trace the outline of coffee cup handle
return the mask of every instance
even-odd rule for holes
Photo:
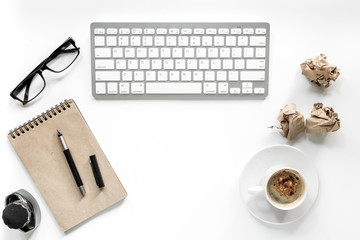
[[[251,195],[257,194],[264,191],[264,188],[263,187],[259,185],[260,186],[256,186],[250,187],[248,189],[248,193]]]

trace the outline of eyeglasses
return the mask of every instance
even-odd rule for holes
[[[74,40],[70,37],[62,44],[48,57],[44,60],[28,75],[20,82],[10,94],[11,97],[19,101],[24,105],[35,99],[44,89],[46,85],[45,79],[42,73],[45,69],[55,73],[59,73],[65,70],[75,61],[78,56],[80,52],[80,48],[76,47]]]

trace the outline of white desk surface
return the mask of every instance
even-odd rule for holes
[[[30,191],[39,201],[42,212],[42,224],[29,238],[0,224],[0,239],[110,239],[278,239],[354,239],[358,232],[358,216],[360,212],[358,179],[360,167],[358,137],[360,133],[358,126],[360,95],[359,67],[360,43],[360,2],[355,0],[343,1],[320,0],[316,1],[257,0],[253,1],[229,0],[185,0],[179,1],[161,0],[143,1],[90,0],[78,1],[15,0],[3,2],[0,10],[1,26],[1,86],[0,90],[1,114],[0,134],[1,138],[0,201],[8,194],[20,188]],[[270,72],[270,94],[265,101],[97,101],[91,95],[89,26],[94,21],[141,21],[216,22],[264,21],[271,23]],[[129,194],[125,201],[65,234],[61,231],[31,179],[6,138],[8,131],[59,102],[70,98],[74,98],[103,149]],[[239,177],[245,163],[258,150],[271,144],[287,144],[297,147],[311,157],[317,168],[320,179],[320,190],[317,201],[309,213],[298,222],[284,227],[273,227],[259,222],[247,211],[239,193]],[[9,93],[32,69],[70,35],[81,48],[81,56],[64,75],[46,74],[48,86],[38,99],[25,108],[10,98]],[[334,108],[341,120],[341,130],[326,136],[309,136],[304,134],[295,141],[289,142],[267,126],[275,124],[280,108],[291,102],[296,103],[299,111],[308,117],[314,103],[321,102]],[[321,53],[327,54],[330,62],[336,64],[341,70],[341,76],[327,90],[321,90],[309,83],[301,73],[300,63]]]

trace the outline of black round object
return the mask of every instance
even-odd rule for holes
[[[9,228],[14,229],[19,229],[23,227],[27,222],[29,218],[29,214],[25,207],[20,204],[10,203],[12,204],[7,205],[5,209],[3,211],[2,217],[4,222]]]

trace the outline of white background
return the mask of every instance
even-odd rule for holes
[[[236,0],[151,0],[118,1],[114,0],[90,1],[11,0],[2,2],[0,11],[1,111],[0,137],[1,156],[0,179],[0,202],[10,193],[20,188],[30,191],[39,201],[42,212],[42,223],[30,238],[39,240],[48,239],[214,239],[332,239],[347,238],[354,239],[357,235],[360,194],[358,180],[360,166],[358,136],[359,99],[360,9],[359,1],[304,0],[300,1],[275,0],[271,1],[261,0],[244,1]],[[94,21],[129,21],[150,22],[161,21],[248,22],[252,21],[269,22],[271,26],[270,69],[270,93],[265,101],[95,101],[91,94],[89,26]],[[70,97],[75,100],[129,194],[123,202],[65,234],[61,231],[27,172],[6,138],[8,131],[59,102]],[[312,158],[320,176],[320,191],[316,203],[306,216],[294,224],[281,227],[273,227],[259,222],[247,210],[239,194],[239,175],[246,161],[261,148],[276,143],[289,144],[298,148]],[[69,36],[73,37],[81,48],[81,55],[72,67],[66,71],[65,75],[47,74],[47,88],[36,101],[24,107],[10,98],[9,93],[31,70]],[[313,103],[321,102],[334,108],[341,120],[341,130],[324,136],[311,136],[303,134],[290,143],[276,131],[267,127],[277,123],[276,119],[280,109],[289,102],[296,103],[299,111],[309,118]],[[327,89],[321,89],[309,83],[301,73],[299,64],[308,58],[313,57],[321,53],[327,54],[329,62],[336,64],[341,70],[341,76]],[[18,231],[10,230],[0,223],[0,239],[27,239]]]

